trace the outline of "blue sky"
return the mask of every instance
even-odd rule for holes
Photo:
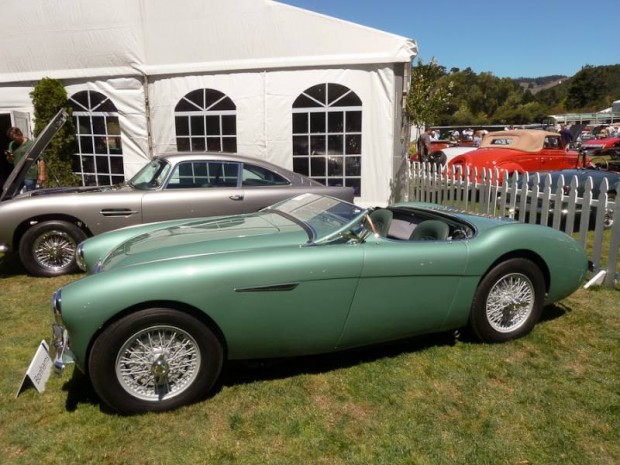
[[[414,39],[418,45],[419,56],[426,64],[434,57],[438,64],[450,69],[454,67],[462,69],[469,67],[476,73],[489,72],[498,77],[536,77],[552,75],[573,75],[586,65],[594,66],[620,64],[620,39],[617,28],[620,12],[619,5],[613,3],[578,2],[574,0],[518,0],[513,1],[491,0],[425,0],[278,0],[280,2]]]

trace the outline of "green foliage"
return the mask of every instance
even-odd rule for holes
[[[43,78],[34,88],[30,95],[33,101],[35,122],[34,134],[38,135],[60,109],[64,108],[69,116],[66,122],[53,139],[43,154],[46,166],[47,180],[46,187],[72,186],[79,185],[79,178],[73,174],[71,164],[75,143],[75,130],[66,91],[61,81],[49,78]]]
[[[406,106],[406,110],[412,123],[419,129],[425,126],[430,126],[435,124],[435,120],[440,113],[446,108],[447,103],[451,97],[451,91],[452,85],[441,78],[445,75],[445,68],[438,66],[433,60],[430,64],[426,65],[419,59],[417,64],[412,70],[411,87],[407,97]]]
[[[620,99],[620,65],[594,67],[586,66],[578,73],[557,85],[533,94],[531,90],[522,84],[543,85],[560,80],[561,76],[513,79],[496,77],[489,73],[476,74],[469,68],[462,70],[454,67],[449,71],[433,62],[428,66],[420,61],[413,67],[411,89],[407,102],[407,110],[416,126],[445,125],[526,124],[531,123],[542,123],[548,115],[569,112],[595,112],[607,107],[614,101]]]

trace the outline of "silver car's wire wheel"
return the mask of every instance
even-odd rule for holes
[[[118,353],[115,366],[116,375],[121,387],[132,396],[141,400],[154,402],[172,398],[182,393],[192,385],[199,373],[201,362],[200,349],[195,339],[188,332],[173,326],[159,325],[146,328],[136,333],[126,340]]]
[[[51,270],[62,269],[70,266],[74,258],[77,243],[71,235],[63,231],[57,230],[51,230],[37,237],[33,243],[32,248],[32,255],[36,263],[40,266]]]
[[[496,331],[502,333],[508,333],[514,331],[527,322],[529,317],[533,310],[535,303],[535,288],[532,282],[526,275],[519,273],[512,273],[502,276],[492,287],[486,301],[486,314],[489,325]]]

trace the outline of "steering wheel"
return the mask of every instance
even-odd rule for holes
[[[373,234],[377,235],[378,233],[373,221],[372,220],[369,214],[366,214],[364,218],[364,220],[368,225]]]

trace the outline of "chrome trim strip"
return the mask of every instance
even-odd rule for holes
[[[262,286],[246,288],[234,288],[235,292],[285,292],[294,290],[300,283],[288,283],[290,284],[270,285]]]

